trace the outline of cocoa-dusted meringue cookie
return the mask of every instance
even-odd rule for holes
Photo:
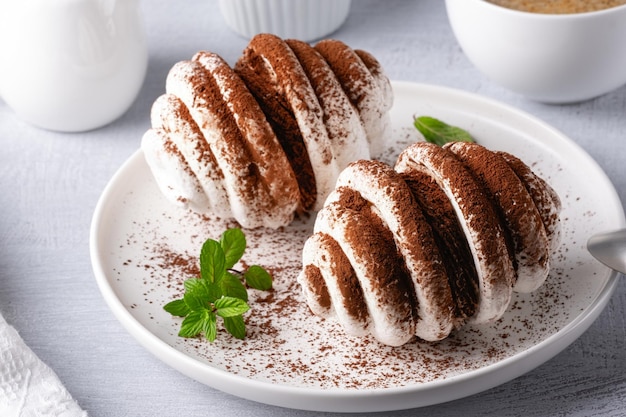
[[[152,127],[144,136],[142,143],[147,162],[161,190],[167,198],[194,211],[213,213],[221,217],[234,218],[244,228],[266,227],[275,228],[289,224],[297,213],[319,209],[333,188],[339,172],[351,161],[371,158],[370,148],[380,149],[388,130],[379,127],[377,132],[369,132],[371,106],[382,97],[382,104],[377,107],[377,118],[383,119],[390,107],[392,96],[389,82],[376,59],[364,51],[353,52],[354,58],[360,65],[349,83],[359,85],[359,76],[373,87],[360,91],[360,100],[368,105],[360,105],[349,98],[353,87],[344,84],[327,60],[312,46],[298,40],[284,40],[269,34],[261,34],[253,38],[233,69],[215,53],[199,52],[192,59],[175,64],[167,77],[165,97],[156,100],[152,114]]]
[[[338,314],[340,321],[361,322],[361,311],[365,311],[372,330],[383,343],[394,345],[403,344],[414,335],[426,340],[439,340],[447,336],[456,324],[455,309],[450,307],[454,302],[443,262],[430,227],[420,209],[413,199],[409,186],[392,168],[381,162],[373,161],[359,161],[348,166],[338,178],[336,190],[330,194],[325,207],[318,214],[315,225],[315,239],[307,243],[303,252],[303,262],[307,267],[299,278],[309,293],[323,290],[325,282],[327,288],[337,285],[337,281],[347,281],[333,272],[346,270],[326,268],[322,274],[315,270],[316,265],[308,262],[318,256],[316,252],[320,246],[332,248],[331,240],[336,242],[335,254],[329,248],[330,259],[341,258],[341,253],[361,254],[361,262],[370,262],[375,266],[386,265],[399,256],[399,266],[388,267],[383,273],[391,277],[384,281],[356,273],[353,278],[359,282],[365,296],[345,298],[337,291],[328,292],[334,306],[357,306],[364,303],[366,308],[352,308],[354,315]],[[371,217],[378,220],[390,235],[391,242],[364,249],[362,238],[368,235],[362,230],[367,226],[358,221],[358,217]],[[407,293],[408,299],[398,312],[392,314],[393,309],[398,307],[398,297],[386,293],[394,286],[398,286]],[[355,225],[338,231],[335,221],[337,210],[341,210],[343,217],[352,217]],[[324,282],[308,283],[319,273]],[[388,334],[389,323],[400,328]],[[394,255],[390,255],[380,247],[393,248]],[[371,271],[374,267],[361,270]],[[347,259],[355,259],[355,255]]]
[[[329,196],[315,223],[314,234],[306,243],[303,253],[303,269],[298,278],[309,306],[314,313],[326,317],[335,317],[350,335],[370,333],[381,343],[397,346],[407,342],[414,336],[427,341],[440,340],[467,323],[488,323],[499,319],[508,308],[513,291],[532,291],[543,283],[548,273],[550,252],[557,245],[560,201],[552,188],[520,160],[509,154],[490,151],[478,144],[454,143],[442,147],[428,143],[415,143],[401,153],[393,169],[379,162],[361,160],[350,164],[339,176],[336,188]]]

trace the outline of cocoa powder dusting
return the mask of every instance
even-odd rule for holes
[[[332,272],[333,276],[337,277],[337,284],[340,290],[344,305],[349,315],[359,322],[365,323],[368,318],[367,306],[364,301],[362,290],[353,268],[337,242],[328,235],[322,236],[322,242],[326,247],[331,257]]]
[[[182,294],[182,280],[196,274],[199,248],[207,237],[217,238],[228,227],[237,226],[234,222],[207,215],[202,216],[170,206],[163,200],[153,183],[140,189],[133,189],[116,210],[142,215],[123,217],[111,231],[112,275],[126,288],[140,288],[138,295],[130,291],[121,299],[133,315],[150,318],[143,325],[178,350],[198,361],[243,377],[282,385],[333,390],[361,390],[393,388],[428,383],[471,372],[528,349],[551,335],[571,318],[571,310],[562,307],[585,294],[573,293],[569,285],[572,275],[578,268],[573,250],[558,252],[552,273],[545,285],[536,293],[516,296],[502,321],[486,326],[466,326],[439,343],[429,343],[417,340],[398,348],[383,346],[370,337],[359,338],[348,336],[334,320],[326,320],[313,315],[308,309],[296,279],[301,270],[301,252],[304,242],[312,233],[314,218],[299,219],[289,226],[275,231],[264,229],[246,231],[248,246],[243,258],[246,264],[258,264],[268,268],[274,277],[274,289],[268,292],[249,290],[251,311],[244,316],[249,334],[244,341],[222,336],[212,344],[201,338],[186,339],[177,337],[180,321],[163,311],[162,306]],[[574,196],[568,196],[564,204],[579,203]],[[577,228],[568,227],[564,233],[571,235]]]
[[[493,270],[502,272],[484,277],[492,280],[493,285],[500,287],[505,287],[507,282],[513,283],[515,279],[515,272],[512,266],[511,255],[508,249],[504,230],[493,203],[484,190],[463,164],[453,153],[440,148],[438,158],[433,161],[437,166],[437,170],[441,173],[441,177],[454,182],[455,197],[460,208],[465,214],[466,220],[469,226],[476,234],[475,241],[481,243],[480,256],[484,257],[483,261],[485,265],[494,265]],[[505,256],[501,256],[504,244]]]
[[[217,55],[204,52],[199,52],[193,57],[207,68],[221,91],[221,100],[224,104],[224,111],[223,116],[231,121],[230,128],[238,130],[238,136],[245,155],[249,156],[249,174],[259,179],[258,187],[262,189],[261,194],[268,194],[271,198],[267,207],[263,207],[264,201],[257,205],[266,212],[272,210],[272,203],[287,201],[299,201],[299,192],[293,171],[275,135],[259,105],[243,81],[225,61]]]
[[[347,231],[344,237],[348,245],[352,247],[357,257],[363,261],[370,273],[369,279],[374,292],[383,294],[386,304],[393,309],[398,322],[408,322],[415,310],[413,306],[415,303],[409,277],[403,261],[396,247],[392,234],[380,218],[371,210],[368,202],[362,198],[358,192],[348,188],[343,188],[337,204],[353,214],[348,221]]]
[[[317,301],[321,307],[330,310],[331,306],[331,299],[326,285],[323,277],[318,267],[311,265],[306,265],[304,268],[304,273],[306,276],[306,280],[311,283],[311,288],[312,288]]]
[[[347,131],[339,132],[339,136],[331,136],[332,129],[328,128],[329,119],[335,118],[339,120],[348,116],[347,111],[335,104],[343,102],[338,96],[340,94],[345,95],[340,83],[328,64],[320,54],[315,49],[305,42],[294,40],[286,40],[287,45],[291,48],[300,63],[323,110],[323,121],[326,126],[331,142],[335,142],[340,144],[352,133]],[[325,162],[330,164],[330,159]],[[331,158],[332,154],[327,157]]]
[[[164,313],[162,306],[183,293],[183,280],[199,275],[198,251],[206,238],[217,238],[226,228],[236,226],[235,222],[210,215],[201,215],[164,205],[153,183],[126,194],[119,211],[132,212],[113,227],[111,269],[124,289],[141,288],[141,294],[123,293],[119,297],[137,318],[149,317],[147,329],[169,345],[200,362],[242,377],[281,385],[332,390],[359,390],[396,388],[433,382],[474,371],[525,351],[551,336],[579,312],[563,307],[584,297],[569,285],[575,270],[586,265],[580,248],[561,247],[556,255],[552,272],[545,285],[533,294],[517,294],[502,320],[486,326],[466,325],[441,342],[432,343],[416,340],[398,348],[381,345],[370,336],[359,338],[348,336],[336,322],[314,316],[308,309],[296,278],[302,269],[301,254],[303,244],[313,231],[314,217],[303,217],[284,228],[245,230],[248,248],[239,267],[255,264],[264,265],[274,277],[274,288],[269,291],[250,290],[250,310],[245,316],[248,334],[244,341],[222,336],[213,344],[201,338],[184,339],[176,336],[181,320]],[[302,209],[309,209],[316,196],[314,176],[294,114],[277,79],[281,77],[296,78],[287,63],[277,58],[275,67],[269,68],[261,55],[278,53],[271,48],[262,50],[247,49],[235,68],[244,80],[277,134],[295,172],[301,189],[312,191],[302,196]],[[340,203],[354,214],[346,237],[377,278],[376,287],[397,309],[399,320],[409,320],[415,309],[399,308],[415,304],[406,269],[390,232],[368,202],[347,188],[341,191]],[[443,253],[455,299],[457,315],[462,320],[474,312],[477,295],[476,271],[471,268],[469,249],[459,237],[459,224],[453,220],[445,195],[431,191],[439,185],[430,180],[414,175],[405,178],[415,199],[407,194],[404,208],[417,203],[432,226],[435,242]],[[365,317],[367,312],[354,271],[335,241],[328,241],[335,271],[342,278],[339,284],[354,317]],[[373,71],[377,69],[366,54],[347,55],[345,48],[338,42],[322,42],[316,50],[332,62],[333,68],[347,84],[356,84],[355,59]],[[455,175],[459,188],[467,191],[457,195],[468,211],[483,210],[492,211],[471,225],[478,231],[487,231],[499,228],[491,205],[467,197],[475,193],[476,183],[443,164],[444,175]],[[234,140],[221,145],[239,150],[242,160],[255,161],[255,149],[242,142],[236,119],[227,117],[219,120],[218,127]],[[210,80],[197,93],[213,104],[215,113],[229,112],[224,103],[218,99],[219,89]],[[322,304],[330,306],[330,298],[318,269],[306,267],[305,272],[315,284]],[[257,183],[259,168],[254,162],[246,166],[250,194],[263,185]],[[320,75],[310,71],[305,54],[298,54],[313,84],[323,89]],[[564,202],[570,208],[580,200],[569,194]],[[363,98],[355,88],[350,97],[357,105]],[[569,240],[576,234],[576,228],[569,224],[565,231]],[[487,241],[486,253],[494,248]]]
[[[324,58],[328,63],[336,75],[349,98],[357,108],[361,108],[361,104],[367,97],[366,91],[372,88],[374,82],[366,67],[355,52],[341,41],[328,39],[316,43],[315,48]]]
[[[537,208],[547,234],[550,240],[557,238],[556,231],[559,227],[559,212],[561,209],[561,202],[559,197],[549,185],[541,178],[534,173],[531,168],[518,158],[506,152],[497,152],[500,155],[523,183]]]
[[[255,43],[248,46],[235,65],[235,71],[244,81],[248,88],[259,104],[276,135],[295,173],[300,189],[302,201],[302,210],[306,211],[310,209],[315,201],[317,195],[315,177],[301,132],[285,91],[280,82],[280,77],[289,71],[289,67],[285,64],[281,65],[280,53],[273,49],[271,45],[264,44],[261,37]],[[269,68],[263,55],[279,55],[274,61],[278,63],[277,67]]]
[[[519,191],[514,186],[521,185],[518,179],[515,185],[510,179],[511,170],[502,160],[498,155],[488,151],[477,154],[470,154],[468,150],[464,151],[459,150],[456,155],[475,177],[484,190],[486,195],[492,203],[502,228],[508,252],[514,269],[517,270],[517,260],[515,256],[515,250],[517,236],[513,235],[510,227],[507,227],[507,217],[503,211],[502,203],[505,201],[510,201],[515,199],[515,193]],[[475,148],[478,151],[484,148]]]
[[[433,179],[425,173],[417,171],[402,174],[410,189],[431,227],[436,244],[443,260],[454,302],[455,316],[457,320],[457,326],[465,323],[474,313],[478,304],[478,277],[472,255],[465,235],[459,223],[455,212],[450,202],[443,191]]]

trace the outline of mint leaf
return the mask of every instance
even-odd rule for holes
[[[197,278],[191,278],[184,281],[183,285],[186,292],[191,292],[196,291],[197,287],[199,292],[206,288],[203,281]]]
[[[237,315],[241,315],[249,310],[249,305],[244,301],[240,299],[232,297],[226,297],[226,296],[219,299],[215,302],[216,313],[221,317],[232,317]]]
[[[206,239],[200,251],[200,276],[185,280],[183,284],[185,291],[183,297],[165,304],[163,308],[172,315],[184,317],[179,332],[180,337],[194,337],[203,332],[208,340],[212,342],[217,338],[217,316],[222,317],[225,329],[236,338],[243,339],[246,335],[245,323],[242,315],[249,310],[247,289],[242,281],[242,277],[250,287],[258,289],[270,289],[272,285],[271,275],[262,267],[255,265],[242,272],[231,269],[242,257],[246,247],[246,240],[242,231],[236,228],[225,231],[221,236],[219,242],[212,239]]]
[[[204,333],[206,338],[212,343],[216,338],[217,334],[216,315],[212,312],[208,312],[208,314],[203,321],[202,326],[202,330]]]
[[[248,294],[246,288],[238,277],[227,271],[223,276],[219,284],[220,289],[223,295],[238,298],[244,301],[248,301]]]
[[[424,137],[426,141],[442,146],[448,142],[460,141],[467,142],[475,142],[468,132],[458,127],[449,125],[435,118],[427,116],[422,116],[414,118],[414,125]]]
[[[224,317],[224,326],[227,331],[233,336],[238,339],[244,339],[246,335],[246,330],[244,321],[242,316],[241,315],[237,316],[229,317]]]
[[[216,302],[214,301],[220,298],[224,295],[224,294],[219,284],[217,283],[210,283],[206,284],[205,282],[205,284],[207,288],[207,301],[211,303]]]
[[[212,283],[218,281],[222,276],[226,270],[226,261],[224,252],[220,243],[212,239],[207,239],[207,241],[203,244],[200,255],[200,260],[201,278]]]
[[[272,278],[270,274],[263,268],[257,265],[252,265],[243,274],[247,284],[251,287],[260,290],[268,290],[272,288]]]
[[[204,322],[210,312],[207,310],[200,311],[193,311],[188,314],[183,321],[178,335],[182,337],[193,337],[201,333],[204,327]]]
[[[206,309],[209,307],[210,299],[210,295],[207,287],[202,280],[196,278],[192,278],[185,281],[184,285],[186,291],[183,297],[184,302],[191,311]]]
[[[178,299],[168,303],[163,307],[165,311],[175,316],[184,317],[191,311],[183,299]]]
[[[233,267],[242,257],[246,248],[246,241],[244,233],[238,228],[231,228],[223,233],[220,239],[220,243],[225,255],[225,267],[228,269]]]

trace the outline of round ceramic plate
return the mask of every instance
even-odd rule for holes
[[[591,233],[625,225],[623,210],[612,184],[592,159],[573,142],[549,126],[520,111],[475,95],[441,87],[395,82],[395,103],[391,113],[395,136],[382,159],[390,164],[409,143],[422,139],[412,126],[414,116],[429,115],[468,130],[478,142],[494,150],[504,150],[517,155],[554,186],[562,200],[562,244],[555,255],[551,272],[545,284],[533,294],[517,295],[503,318],[495,324],[466,327],[440,343],[412,342],[397,348],[383,346],[371,339],[348,338],[336,323],[313,316],[305,305],[296,277],[301,267],[301,247],[313,228],[314,217],[297,221],[285,229],[245,231],[249,245],[242,261],[263,265],[274,274],[274,290],[267,292],[250,290],[251,311],[245,314],[248,333],[246,340],[236,340],[222,330],[213,344],[202,338],[183,339],[177,336],[181,319],[172,317],[161,308],[165,303],[182,295],[182,282],[196,274],[200,246],[208,238],[217,238],[232,222],[191,213],[172,205],[162,197],[139,150],[116,173],[102,195],[93,218],[91,234],[91,256],[97,282],[108,305],[123,325],[143,346],[173,368],[205,384],[248,399],[286,407],[322,411],[380,411],[419,407],[447,401],[483,391],[512,379],[549,360],[581,335],[601,312],[615,289],[618,275],[594,260],[584,248]]]

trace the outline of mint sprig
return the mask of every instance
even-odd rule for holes
[[[175,316],[184,317],[178,335],[182,337],[194,337],[202,333],[212,343],[217,337],[217,317],[222,317],[224,327],[234,338],[243,339],[247,335],[243,315],[249,310],[247,289],[242,280],[251,288],[262,290],[272,289],[272,277],[265,269],[257,265],[253,265],[242,271],[233,269],[243,256],[247,245],[244,233],[238,227],[224,231],[219,240],[207,239],[200,250],[200,276],[184,281],[184,294],[182,298],[174,300],[164,305],[164,310]]]
[[[442,146],[448,142],[460,141],[465,142],[474,142],[474,140],[468,132],[458,127],[450,125],[438,119],[428,116],[414,117],[414,125],[424,137],[426,141]]]

